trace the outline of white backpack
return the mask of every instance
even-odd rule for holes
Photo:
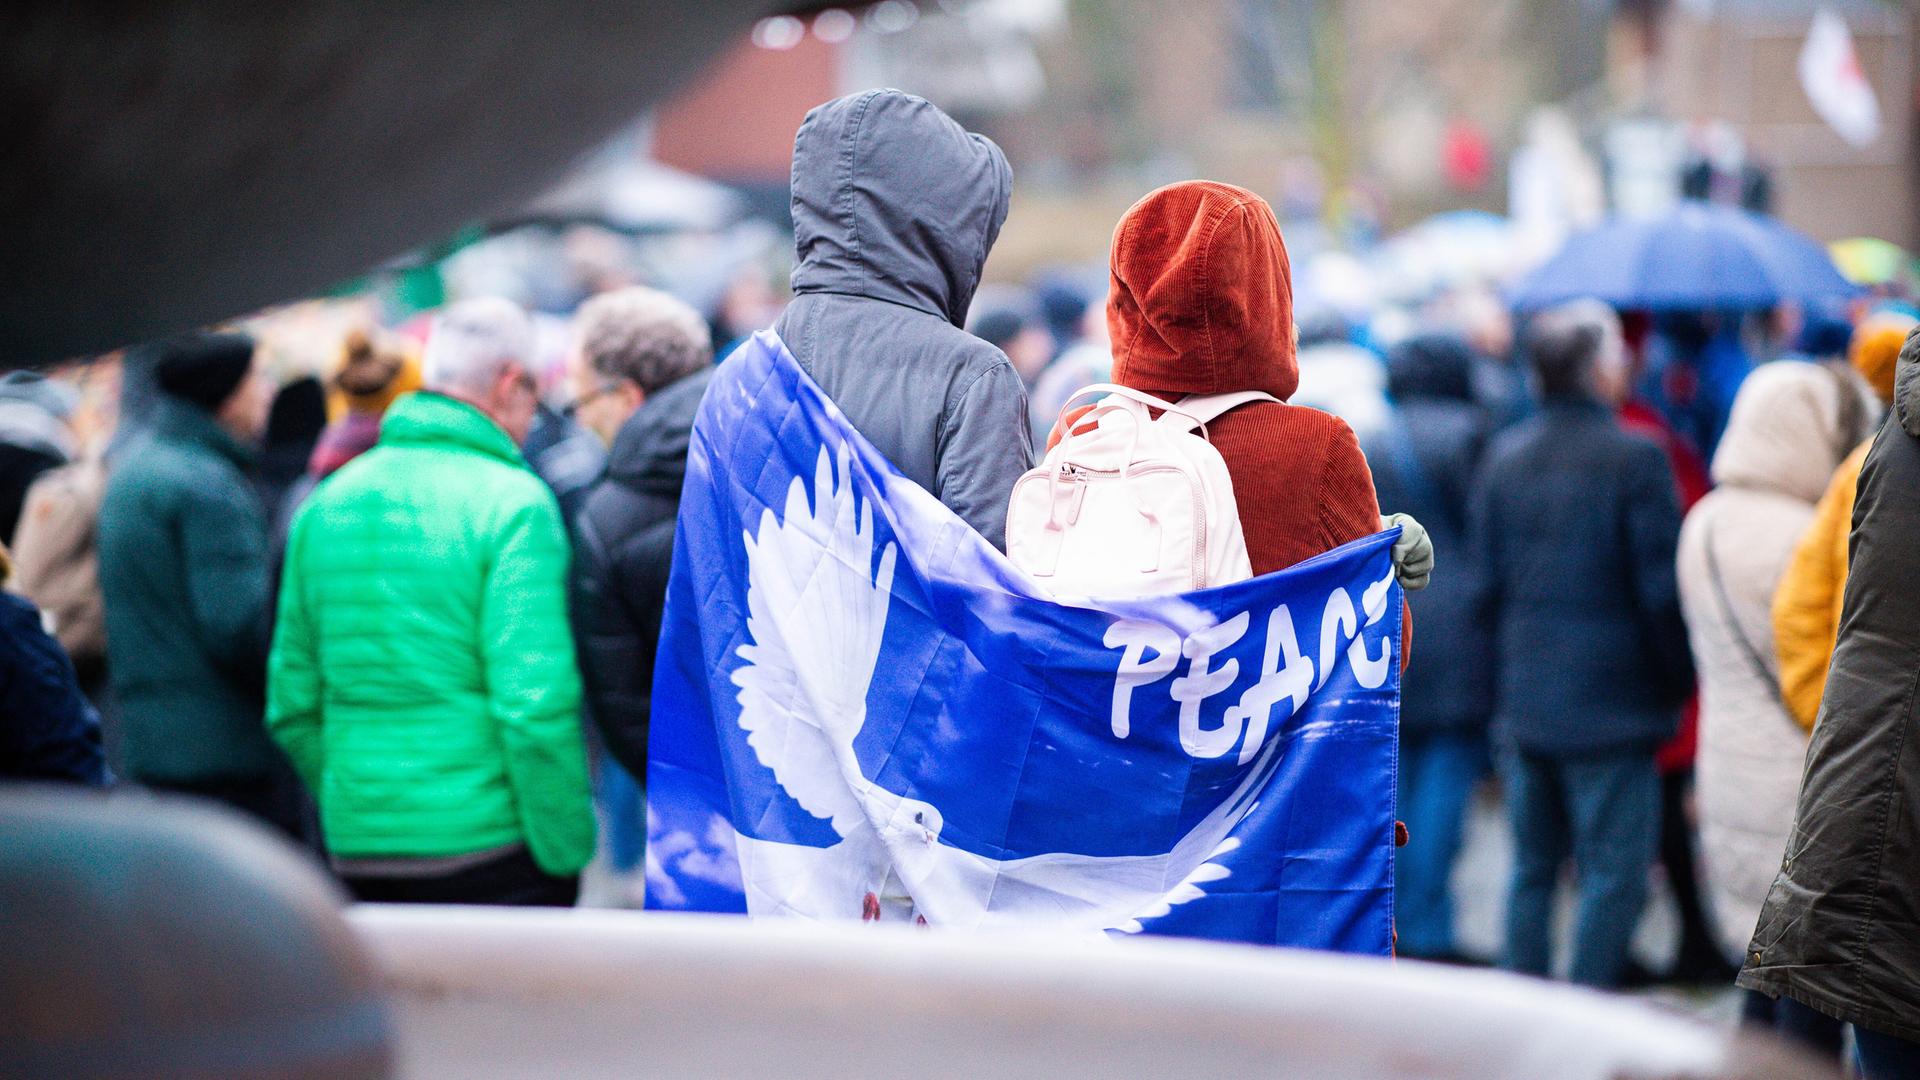
[[[1248,579],[1252,574],[1230,478],[1223,458],[1209,443],[1205,425],[1242,403],[1279,400],[1257,391],[1186,398],[1175,404],[1117,384],[1098,384],[1079,391],[1066,405],[1087,394],[1107,394],[1068,431],[1063,427],[1061,440],[1013,489],[1007,524],[1007,553],[1011,561],[1057,598],[1123,598],[1182,592]]]

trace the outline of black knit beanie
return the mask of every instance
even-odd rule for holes
[[[252,338],[244,334],[196,332],[171,339],[160,346],[155,371],[157,383],[166,395],[198,405],[211,412],[218,410],[240,385],[251,368],[255,345]]]

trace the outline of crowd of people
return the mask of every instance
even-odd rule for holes
[[[975,291],[1008,208],[1013,175],[999,149],[917,97],[879,90],[821,105],[799,129],[794,150],[792,298],[771,326],[804,369],[885,457],[996,545],[1004,545],[1009,491],[1062,431],[1060,412],[1074,390],[1106,380],[1162,397],[1258,391],[1271,395],[1209,425],[1233,482],[1254,573],[1278,571],[1407,516],[1435,556],[1430,586],[1410,593],[1399,784],[1398,943],[1402,956],[1461,962],[1450,886],[1474,794],[1497,777],[1514,848],[1501,967],[1608,988],[1639,979],[1628,948],[1658,871],[1682,912],[1675,977],[1725,982],[1745,963],[1749,1018],[1836,1053],[1846,1019],[1871,1066],[1916,1053],[1920,990],[1911,754],[1902,759],[1920,618],[1904,588],[1920,400],[1914,314],[1894,300],[1837,311],[1620,313],[1587,301],[1511,320],[1482,294],[1435,297],[1391,336],[1348,312],[1297,312],[1281,225],[1263,199],[1224,183],[1178,183],[1145,196],[1117,225],[1104,299],[1063,282]],[[314,849],[361,900],[572,905],[598,846],[620,872],[639,865],[652,672],[692,424],[718,354],[708,321],[669,293],[629,285],[593,296],[574,312],[566,378],[543,385],[529,314],[504,298],[461,299],[436,314],[423,349],[379,326],[349,334],[327,379],[273,388],[246,334],[202,331],[129,350],[119,361],[118,430],[76,431],[68,382],[20,372],[0,378],[0,530],[22,570],[0,607],[0,775],[148,787],[222,801]],[[1578,899],[1571,952],[1555,964],[1552,915],[1568,863]],[[1841,931],[1865,941],[1906,931],[1906,942],[1842,956]],[[1427,584],[1413,541],[1395,557],[1408,588]]]

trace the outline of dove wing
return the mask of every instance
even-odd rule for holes
[[[738,655],[747,662],[733,673],[732,680],[739,690],[740,724],[757,759],[773,772],[777,781],[809,814],[828,819],[841,837],[868,827],[860,802],[843,777],[832,740],[811,708],[789,643],[788,622],[776,608],[788,605],[798,591],[777,543],[757,545],[751,533],[745,538],[749,555],[748,630],[750,642],[739,647]],[[765,511],[760,537],[770,539],[773,515],[771,510]]]
[[[857,515],[846,449],[841,448],[839,484],[826,451],[820,453],[811,503],[803,479],[795,478],[789,488],[784,520],[764,509],[757,533],[744,534],[748,565],[747,642],[736,650],[745,663],[732,674],[749,746],[787,792],[812,815],[829,819],[841,837],[871,833],[872,825],[855,786],[865,787],[851,743],[864,724],[866,697],[881,647],[896,553],[891,544],[882,554],[877,582],[871,570],[875,535],[870,505]]]
[[[1164,855],[1094,856],[1071,853],[1051,853],[997,863],[987,918],[1003,913],[1011,920],[1023,922],[1052,915],[1069,924],[1092,929],[1118,929],[1138,933],[1141,920],[1168,914],[1173,907],[1205,896],[1207,884],[1228,878],[1232,872],[1219,858],[1240,847],[1240,841],[1228,835],[1257,804],[1258,795],[1274,772],[1282,739],[1271,739],[1235,790]]]

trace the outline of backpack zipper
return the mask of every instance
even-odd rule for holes
[[[1196,535],[1194,552],[1191,564],[1193,588],[1197,590],[1206,587],[1205,558],[1207,547],[1207,526],[1204,501],[1198,483],[1188,477]],[[1129,471],[1116,469],[1098,469],[1063,461],[1059,467],[1063,475],[1063,482],[1085,482],[1093,478],[1118,478],[1123,475],[1134,476],[1171,472],[1186,476],[1185,471],[1173,465],[1157,465]]]

